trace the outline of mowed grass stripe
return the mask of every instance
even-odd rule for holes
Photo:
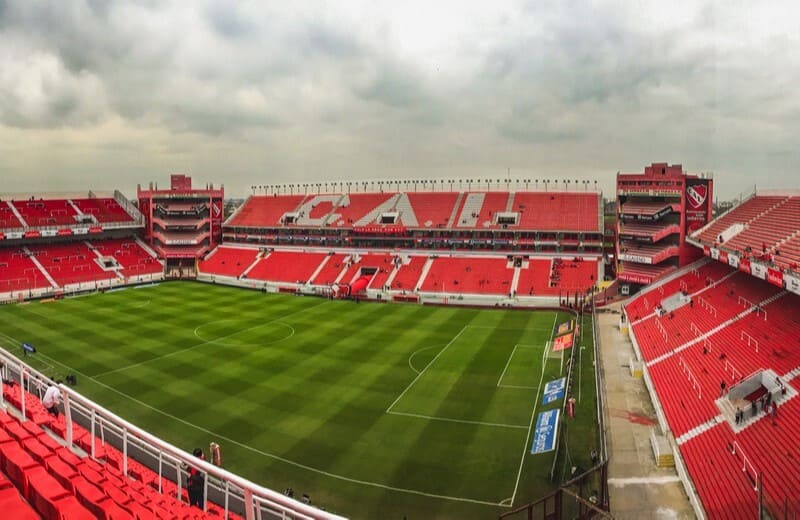
[[[464,341],[476,348],[448,351],[427,370],[445,359],[449,384],[431,383],[433,412],[471,414],[482,420],[531,410],[533,404],[528,393],[495,387],[514,342],[537,342],[552,329],[553,313],[328,302],[307,312],[286,316],[288,311],[323,302],[319,299],[272,295],[196,283],[166,283],[154,288],[124,291],[29,307],[42,317],[20,308],[0,309],[0,330],[41,342],[45,352],[88,374],[128,367],[97,382],[86,381],[77,388],[133,422],[186,449],[222,439],[229,469],[277,489],[289,486],[311,493],[317,503],[356,518],[371,518],[393,510],[414,517],[468,518],[494,516],[505,508],[494,506],[511,494],[526,430],[448,423],[386,414],[387,408],[463,328]],[[539,480],[540,464],[526,465],[522,485]],[[558,360],[548,360],[547,373],[558,373]],[[205,341],[209,345],[181,352]],[[96,359],[86,359],[91,351],[97,351]]]

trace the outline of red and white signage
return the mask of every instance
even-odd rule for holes
[[[767,280],[770,284],[775,285],[782,288],[783,286],[783,274],[780,270],[772,268],[767,268]]]
[[[796,294],[800,295],[800,276],[795,275],[787,273],[784,276],[784,280],[786,284],[786,290]]]
[[[763,280],[766,279],[767,273],[767,268],[763,264],[753,263],[751,265],[751,274],[754,276]]]
[[[653,277],[651,276],[632,273],[620,272],[617,279],[627,282],[639,284],[648,284],[652,282]]]
[[[739,262],[739,270],[746,273],[751,273],[751,264],[750,260],[746,258],[742,258]]]
[[[711,196],[710,184],[708,179],[687,179],[686,188],[686,208],[685,213],[686,233],[687,235],[701,228],[708,223],[709,211],[709,204]]]

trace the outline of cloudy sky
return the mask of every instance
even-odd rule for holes
[[[776,2],[675,0],[611,2],[575,0],[532,1],[358,0],[322,1],[0,0],[0,192],[121,189],[131,196],[137,184],[154,180],[166,186],[169,172],[189,172],[197,182],[224,183],[230,195],[245,195],[253,184],[396,178],[503,177],[564,179],[593,179],[610,195],[616,171],[634,172],[653,161],[681,163],[691,172],[714,171],[718,195],[727,198],[754,185],[800,188],[800,12],[797,1]]]

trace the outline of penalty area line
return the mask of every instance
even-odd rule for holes
[[[432,416],[420,414],[401,412],[387,411],[386,414],[417,418],[422,419],[456,423],[474,425],[493,427],[515,429],[528,429],[528,425],[517,425],[502,423],[485,422],[451,418]]]

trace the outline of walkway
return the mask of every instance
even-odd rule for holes
[[[611,512],[617,519],[691,519],[695,516],[674,468],[657,468],[650,444],[650,431],[657,420],[643,379],[633,379],[630,374],[629,363],[631,358],[635,358],[632,345],[627,337],[620,334],[618,327],[619,313],[599,313],[598,317],[601,369],[604,375],[604,390],[606,397],[606,419],[609,456],[609,487]],[[616,304],[608,308],[619,312],[620,305]]]

